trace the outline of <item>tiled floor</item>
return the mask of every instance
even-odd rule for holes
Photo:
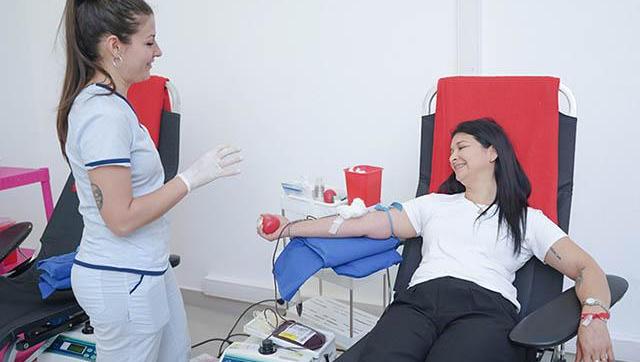
[[[224,338],[238,317],[249,304],[225,299],[214,298],[206,296],[198,292],[187,291],[183,293],[186,306],[189,327],[193,344],[212,338]],[[216,357],[220,343],[218,342],[211,342],[192,349],[192,357],[195,358],[204,354]],[[234,333],[242,333],[242,326],[251,319],[250,313],[240,321]],[[571,355],[567,355],[567,362],[574,362],[574,357]],[[550,357],[548,353],[542,361],[549,361]]]
[[[183,293],[185,302],[190,333],[192,341],[192,345],[213,338],[225,338],[231,328],[238,317],[249,304],[225,299],[214,298],[208,297],[198,293],[188,292]],[[202,354],[208,354],[212,356],[217,356],[220,342],[210,342],[198,347],[192,349],[192,357],[196,357]],[[235,329],[235,333],[242,333],[242,327],[246,322],[250,320],[250,316],[245,316]]]

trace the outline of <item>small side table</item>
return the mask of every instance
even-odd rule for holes
[[[49,172],[48,168],[32,169],[26,168],[0,167],[0,191],[40,182],[47,222],[49,220],[53,212],[53,200],[50,185]]]
[[[46,219],[50,220],[52,214],[54,209],[50,183],[49,172],[48,168],[40,168],[36,169],[8,167],[0,167],[0,191],[36,183],[40,183],[41,187],[44,206]],[[8,265],[0,265],[0,275],[9,272],[24,263],[29,261],[34,254],[34,250],[29,248],[19,248],[16,252],[16,261]]]

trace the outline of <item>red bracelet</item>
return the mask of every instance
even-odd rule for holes
[[[581,316],[581,324],[585,326],[589,325],[593,319],[599,319],[605,322],[609,320],[610,316],[611,315],[607,312],[603,312],[599,313],[582,313]]]
[[[610,314],[607,312],[601,312],[599,313],[582,313],[581,315],[581,319],[583,319],[589,316],[591,316],[592,319],[596,319],[607,320],[610,318]]]

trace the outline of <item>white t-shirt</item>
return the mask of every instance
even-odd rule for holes
[[[116,236],[107,227],[97,207],[92,191],[88,171],[103,166],[121,166],[130,168],[133,197],[139,197],[159,189],[164,183],[164,171],[156,148],[146,128],[140,124],[133,109],[124,97],[116,93],[111,94],[102,85],[92,84],[83,89],[74,102],[68,117],[69,122],[66,151],[75,181],[79,202],[79,212],[83,217],[84,229],[76,260],[86,266],[114,270],[123,269],[151,273],[164,271],[168,266],[170,232],[168,220],[163,216],[123,237]]]
[[[478,220],[479,208],[462,193],[450,195],[433,193],[405,202],[403,206],[416,233],[423,237],[422,259],[410,282],[410,286],[441,277],[449,276],[473,282],[485,288],[499,293],[514,304],[519,310],[520,306],[517,300],[517,291],[513,284],[516,272],[534,255],[543,262],[547,252],[554,243],[567,235],[538,209],[528,208],[526,232],[520,255],[515,255],[512,240],[507,237],[508,226],[504,221],[498,238],[498,212],[494,214],[495,206]]]

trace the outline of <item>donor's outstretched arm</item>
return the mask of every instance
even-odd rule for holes
[[[367,237],[375,239],[385,239],[391,237],[393,227],[393,235],[401,239],[408,239],[416,236],[416,232],[410,222],[406,212],[395,209],[391,209],[388,213],[384,211],[375,211],[369,212],[360,217],[347,219],[341,222],[337,229],[333,224],[339,216],[334,216],[311,220],[307,220],[290,222],[286,217],[278,216],[281,225],[274,232],[267,234],[259,226],[257,229],[258,234],[266,240],[276,240],[279,236],[288,237],[361,237]]]

